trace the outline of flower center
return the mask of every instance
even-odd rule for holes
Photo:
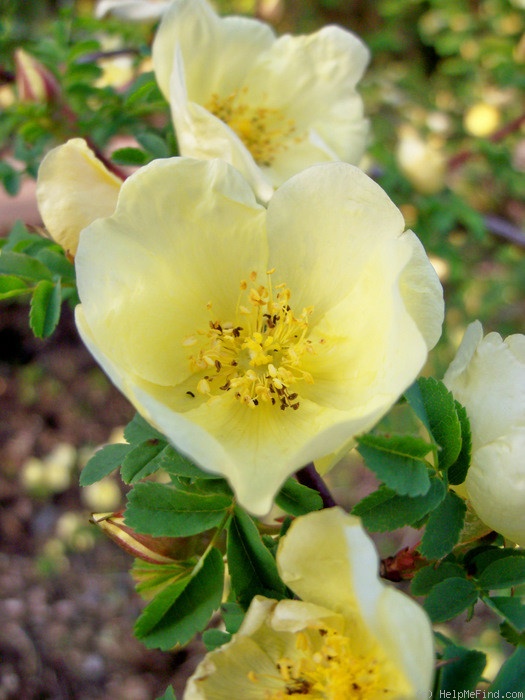
[[[365,653],[356,653],[355,644],[352,639],[324,625],[319,625],[297,633],[294,658],[282,657],[276,664],[279,680],[283,682],[283,689],[267,691],[266,700],[288,700],[307,697],[319,700],[385,700],[405,694],[409,689],[403,676],[386,656],[379,646]],[[264,678],[251,671],[248,675],[250,681],[257,683],[264,682]]]
[[[206,109],[228,125],[242,141],[251,154],[258,165],[270,167],[277,153],[287,149],[289,140],[296,130],[295,121],[287,118],[281,110],[262,106],[255,106],[246,102],[248,87],[239,91],[235,91],[223,99],[216,94],[212,95]],[[296,142],[301,138],[295,137]]]
[[[191,370],[196,373],[206,372],[196,384],[198,394],[209,396],[211,400],[222,392],[232,392],[235,398],[248,407],[254,408],[262,404],[298,410],[300,403],[295,387],[302,382],[313,383],[312,375],[301,367],[304,355],[317,353],[313,343],[308,338],[308,318],[313,308],[304,309],[300,315],[296,316],[289,304],[290,290],[283,284],[273,289],[271,283],[272,270],[267,273],[268,281],[267,285],[252,286],[249,290],[247,280],[240,283],[241,290],[234,320],[211,320],[207,330],[199,330],[195,335],[184,339],[183,344],[188,347],[198,344],[201,337],[204,341],[199,352],[189,356]],[[257,275],[253,271],[250,276],[251,283],[255,283]]]

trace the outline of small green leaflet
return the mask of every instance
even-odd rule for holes
[[[130,445],[122,443],[113,444],[107,445],[96,451],[95,453],[87,463],[83,469],[80,476],[80,486],[87,486],[96,482],[108,475],[116,469],[120,467],[125,457],[131,449]]]
[[[365,528],[377,532],[382,532],[417,523],[440,504],[445,497],[446,491],[444,483],[435,477],[431,477],[429,492],[423,496],[415,497],[401,496],[384,486],[363,499],[353,508],[352,513],[361,517]]]
[[[445,662],[440,671],[439,678],[439,691],[445,692],[456,691],[475,691],[483,673],[486,663],[486,654],[476,650],[471,650],[451,644],[443,651],[442,660]]]
[[[136,622],[134,630],[137,637],[149,648],[159,648],[164,651],[187,644],[197,632],[202,631],[208,623],[214,611],[219,608],[223,592],[224,578],[224,567],[222,554],[213,547],[194,569],[191,576],[178,581],[165,589],[148,604]]]
[[[322,498],[318,492],[308,487],[298,483],[295,479],[289,477],[285,482],[276,498],[276,504],[284,511],[296,517],[323,508]]]
[[[433,510],[428,519],[419,549],[420,553],[427,559],[440,559],[449,554],[457,543],[463,526],[466,510],[465,502],[452,491],[448,491],[444,499],[435,510]]]
[[[518,585],[525,582],[525,557],[517,555],[515,556],[510,556],[496,560],[489,564],[482,572],[478,578],[478,583],[480,587],[487,590],[507,588]]]
[[[181,537],[193,535],[218,526],[225,516],[226,510],[232,506],[232,496],[220,493],[197,493],[178,490],[171,485],[149,482],[137,483],[128,495],[128,501],[124,517],[126,525],[140,533],[156,536]]]
[[[421,569],[417,572],[412,580],[410,590],[413,595],[418,596],[427,595],[433,587],[445,579],[453,577],[461,577],[466,578],[466,574],[463,568],[457,564],[450,562],[443,562],[437,568],[433,565],[427,566]]]
[[[31,328],[35,336],[39,338],[45,338],[50,336],[54,330],[60,317],[62,297],[60,280],[54,283],[43,278],[36,286],[32,295],[29,319]]]
[[[475,584],[471,581],[461,577],[452,577],[444,580],[433,587],[424,602],[423,606],[433,623],[443,622],[453,618],[475,603],[478,597],[478,592]]]
[[[525,632],[525,606],[520,597],[497,596],[491,597],[482,597],[486,605],[503,618],[520,634]]]
[[[393,435],[389,436],[375,435],[365,435],[357,439],[358,450],[364,459],[367,465],[386,486],[400,495],[417,496],[425,495],[430,487],[430,481],[428,473],[428,464],[424,458],[432,449],[432,445],[419,438],[405,435]]]
[[[132,448],[126,455],[122,463],[121,474],[123,481],[128,484],[132,484],[152,474],[161,468],[162,455],[165,450],[168,449],[166,441],[152,438]]]
[[[263,543],[257,528],[249,516],[243,511],[236,507],[228,529],[227,551],[229,568],[233,588],[240,604],[245,610],[255,595],[263,595],[270,598],[282,599],[286,597],[286,587],[279,576],[275,560]]]
[[[462,444],[460,421],[456,410],[454,398],[443,383],[433,378],[421,378],[405,393],[406,397],[416,414],[428,429],[440,450],[438,454],[439,468],[445,470],[454,464],[459,456]]]

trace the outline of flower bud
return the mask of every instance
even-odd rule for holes
[[[109,537],[124,550],[136,558],[154,564],[170,564],[188,559],[198,551],[204,551],[209,541],[209,533],[202,533],[197,536],[181,538],[171,537],[155,537],[135,532],[134,530],[125,524],[122,510],[114,513],[93,513],[90,520],[95,524]]]
[[[61,90],[58,82],[54,75],[40,62],[22,49],[20,48],[15,51],[15,79],[19,100],[23,102],[47,103],[55,100],[59,97]]]

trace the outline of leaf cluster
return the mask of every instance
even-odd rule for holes
[[[63,248],[40,235],[29,232],[22,222],[17,222],[7,238],[0,240],[0,300],[30,299],[29,322],[35,336],[39,338],[45,338],[53,334],[60,317],[62,304],[65,300],[74,305],[78,302],[76,287],[74,266],[64,253]]]
[[[230,607],[220,608],[226,624],[226,634],[212,629],[205,637],[207,645],[213,646],[228,640],[234,626],[229,617],[236,611],[238,621],[256,594],[280,600],[291,595],[280,578],[274,556],[279,536],[285,531],[288,521],[284,521],[282,528],[267,529],[239,508],[226,481],[200,469],[174,449],[161,434],[137,415],[124,431],[125,443],[107,445],[95,453],[82,472],[80,482],[84,486],[94,483],[118,469],[123,482],[131,486],[124,515],[125,532],[121,544],[129,551],[133,551],[133,537],[141,544],[135,548],[135,555],[146,559],[137,561],[132,571],[140,594],[149,601],[136,623],[135,634],[149,647],[168,649],[185,644],[198,632],[204,630],[222,602],[226,560],[230,582]],[[320,495],[290,478],[284,484],[276,500],[284,512],[294,516],[322,508]],[[162,564],[144,556],[144,547],[149,547],[154,559],[160,541],[171,540],[171,548],[162,547],[172,560]]]

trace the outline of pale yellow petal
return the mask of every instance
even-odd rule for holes
[[[340,507],[310,513],[294,521],[284,538],[280,542],[277,559],[280,574],[284,582],[302,599],[331,609],[349,618],[363,610],[372,614],[383,589],[378,576],[378,557],[373,544],[362,528],[360,518],[346,514]]]
[[[270,250],[270,264],[276,268],[275,283],[286,282],[292,293],[291,302],[298,310],[315,304],[312,324],[327,311],[348,295],[362,271],[383,241],[397,238],[403,232],[404,220],[399,211],[381,188],[356,167],[342,163],[312,166],[295,176],[279,188],[269,204],[267,225]]]
[[[74,255],[77,249],[80,231],[97,218],[110,216],[115,209],[122,181],[108,170],[87,145],[83,139],[75,138],[49,152],[43,160],[39,168],[36,195],[40,213],[43,221],[52,238],[63,246],[65,250]]]
[[[179,149],[182,155],[193,158],[204,159],[220,158],[234,166],[247,178],[260,201],[266,201],[273,195],[273,184],[257,165],[249,151],[234,131],[226,124],[200,105],[188,100],[182,65],[182,54],[178,52],[175,59],[174,69],[171,79],[171,89],[170,102],[173,120],[176,130]]]
[[[499,334],[491,333],[483,338],[481,323],[475,322],[468,327],[456,357],[445,374],[444,381],[457,400],[465,406],[471,423],[474,450],[506,434],[511,426],[525,426],[525,335],[515,335],[503,340]]]
[[[525,464],[524,460],[525,448],[525,426],[510,428],[508,433],[493,441],[485,444],[474,452],[471,465],[465,483],[469,499],[479,518],[489,527],[502,534],[511,541],[525,548]]]
[[[199,162],[182,159],[167,159],[152,163],[130,177],[123,186],[117,210],[112,218],[96,222],[83,233],[76,261],[79,293],[86,321],[104,354],[121,364],[124,369],[146,380],[166,386],[177,386],[190,372],[189,351],[183,340],[209,328],[209,321],[233,317],[239,296],[239,284],[253,270],[261,270],[267,257],[264,233],[264,211],[254,200],[252,191],[237,172],[220,161]]]
[[[355,163],[359,161],[367,144],[368,124],[364,117],[362,100],[355,89],[363,74],[369,59],[368,49],[357,36],[336,26],[328,26],[313,34],[302,36],[283,35],[266,52],[262,53],[245,78],[245,88],[249,89],[250,100],[254,103],[280,109],[296,126],[293,136],[300,142],[301,138],[306,137],[311,129],[316,132],[328,149],[337,154],[339,160]],[[293,158],[294,146],[290,138],[289,153],[284,150],[278,160],[284,161],[288,155]],[[309,166],[317,161],[311,160]]]
[[[428,698],[433,684],[435,655],[432,628],[426,613],[416,602],[400,591],[385,584],[373,618],[367,620],[370,630],[381,643],[382,647],[397,669],[401,670],[411,685],[411,691],[405,695],[404,700],[416,700],[420,698]]]
[[[275,40],[273,32],[269,26],[254,19],[239,17],[219,18],[205,0],[175,0],[164,16],[153,43],[153,56],[156,78],[163,93],[168,98],[175,51],[180,50],[183,56],[185,73],[190,100],[200,103],[207,102],[215,91],[224,97],[237,87],[260,53],[270,46]]]

